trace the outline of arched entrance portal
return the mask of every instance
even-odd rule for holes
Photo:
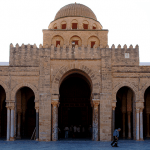
[[[0,84],[0,139],[1,137],[4,138],[6,137],[7,127],[7,115],[6,102],[5,103],[6,98],[6,94],[4,89]]]
[[[93,130],[90,128],[89,128],[92,124],[92,109],[90,101],[91,93],[90,83],[88,81],[84,76],[78,73],[74,73],[69,75],[62,81],[59,91],[60,95],[60,103],[58,111],[58,126],[61,131],[61,134],[59,134],[59,138],[65,138],[65,133],[64,129],[68,126],[70,128],[69,137],[70,138],[91,138],[92,136],[91,132],[89,132]]]
[[[132,121],[135,120],[134,115],[134,110],[133,112],[134,104],[134,94],[132,90],[128,87],[124,86],[125,87],[120,88],[117,93],[116,98],[117,100],[115,112],[115,128],[118,129],[116,128],[121,128],[120,137],[125,138],[131,139],[131,138],[135,137],[133,133],[136,131],[133,131],[133,127],[135,124],[136,123]]]
[[[31,138],[32,135],[36,125],[36,113],[34,100],[35,98],[34,92],[29,88],[27,87],[23,87],[17,91],[16,96],[17,109],[16,110],[16,137],[17,139],[24,138]]]
[[[143,118],[143,136],[146,138],[150,138],[150,87],[148,87],[145,92],[144,97],[144,103]]]

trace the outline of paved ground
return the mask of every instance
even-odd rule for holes
[[[72,140],[67,141],[65,140],[54,142],[40,142],[28,140],[17,140],[12,142],[8,142],[3,140],[0,140],[0,150],[100,150],[98,149],[105,150],[119,149],[124,150],[150,150],[150,140],[141,141],[125,140],[120,140],[119,143],[119,147],[111,147],[110,144],[112,142],[98,142],[92,141],[78,140],[70,141]]]

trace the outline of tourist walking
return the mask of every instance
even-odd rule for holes
[[[112,147],[118,147],[118,143],[119,133],[121,130],[121,128],[117,128],[119,129],[115,129],[113,135],[114,140],[113,141],[111,144]]]

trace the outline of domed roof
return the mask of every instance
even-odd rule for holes
[[[69,17],[86,17],[96,20],[98,19],[96,17],[92,10],[88,7],[82,4],[74,3],[70,4],[69,4],[61,8],[57,13],[54,20],[56,20],[60,18]]]

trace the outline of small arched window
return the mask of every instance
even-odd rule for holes
[[[88,21],[84,21],[83,24],[83,29],[88,29],[88,25],[89,25]]]
[[[78,28],[78,24],[77,20],[73,20],[72,23],[72,29],[77,29]]]
[[[57,24],[54,24],[54,29],[57,29]]]
[[[93,29],[96,29],[96,24],[94,22],[93,27]]]
[[[66,29],[66,21],[63,21],[61,24],[61,29]]]

